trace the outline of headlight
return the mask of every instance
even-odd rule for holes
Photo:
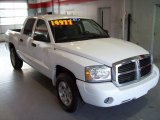
[[[103,65],[97,65],[95,66],[89,66],[85,68],[85,77],[87,82],[98,82],[111,81],[111,68]]]

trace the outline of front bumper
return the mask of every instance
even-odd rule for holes
[[[131,100],[136,99],[146,94],[147,94],[148,91],[157,85],[159,78],[159,69],[154,65],[153,67],[153,71],[149,76],[144,78],[138,82],[128,85],[121,87],[116,87],[112,82],[98,83],[88,83],[83,81],[77,80],[77,85],[82,98],[86,103],[101,107],[109,107],[114,106],[127,102]]]

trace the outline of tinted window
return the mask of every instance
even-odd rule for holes
[[[45,42],[49,42],[50,40],[49,41],[49,36],[47,28],[45,21],[41,20],[37,20],[39,21],[37,22],[34,34],[34,40]]]
[[[99,26],[96,25],[96,23],[95,25],[93,21],[89,21],[86,20],[82,21],[83,26],[84,25],[85,32],[98,34],[102,34],[100,33],[103,31],[99,30]]]
[[[87,19],[71,18],[73,19],[63,19],[53,20],[49,21],[52,32],[53,35],[56,43],[67,42],[79,41],[86,40],[98,39],[103,38],[107,38],[109,37],[107,33],[95,22],[93,20]]]
[[[32,35],[32,31],[35,21],[35,19],[31,18],[32,19],[28,19],[25,25],[24,29],[23,34],[31,36]]]

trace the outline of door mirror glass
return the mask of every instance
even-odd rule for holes
[[[45,35],[41,34],[38,34],[34,35],[34,40],[44,42],[49,42],[50,41]]]

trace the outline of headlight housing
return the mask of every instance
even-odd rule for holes
[[[85,68],[85,80],[88,82],[100,82],[111,81],[111,68],[104,65],[97,65],[95,66],[89,66]]]

